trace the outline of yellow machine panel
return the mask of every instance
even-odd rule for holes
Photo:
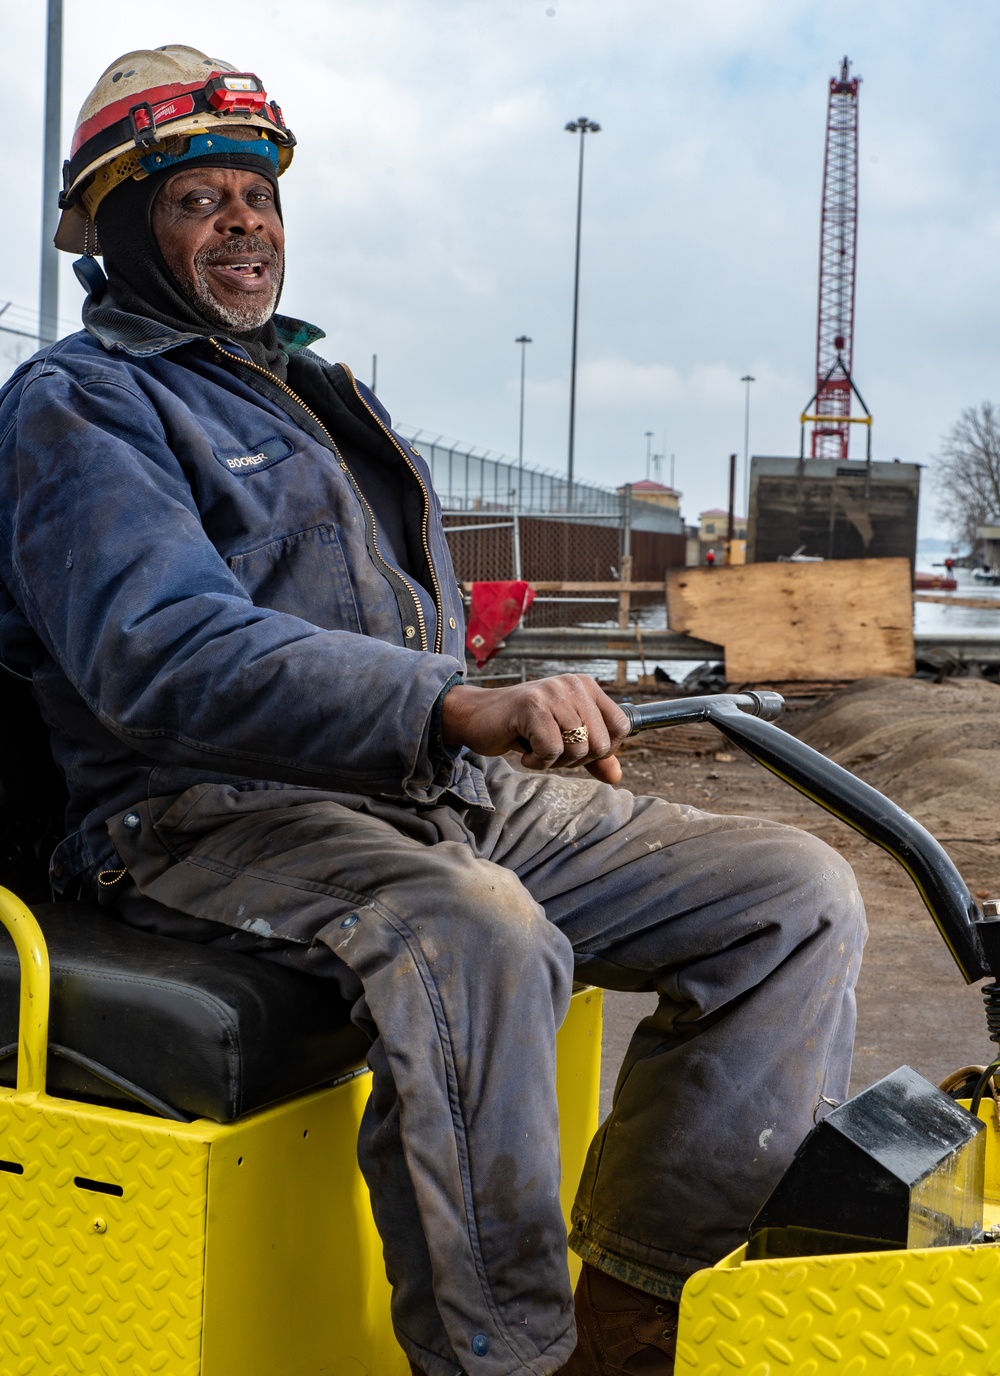
[[[0,1101],[0,1258],[0,1333],[3,1343],[0,1370],[4,1376],[26,1376],[28,1372],[129,1373],[138,1376],[159,1372],[188,1376],[199,1371],[202,1328],[208,1143],[181,1125],[55,1101],[18,1102],[8,1090]]]
[[[982,1245],[746,1261],[743,1247],[716,1266],[692,1275],[683,1291],[676,1365],[677,1376],[856,1376],[995,1376],[1000,1372],[1000,1245]],[[979,1114],[987,1124],[986,1226],[1000,1216],[997,1110],[992,1101],[984,1101]]]
[[[381,1248],[356,1158],[356,1139],[369,1087],[369,1072],[230,1123],[174,1123],[142,1114],[53,1098],[44,1093],[44,1033],[49,979],[43,944],[31,914],[0,890],[0,918],[15,937],[22,963],[22,1055],[17,1090],[0,1089],[0,1376],[370,1376],[408,1376],[408,1364],[393,1337]],[[558,1083],[567,1215],[587,1145],[597,1125],[602,996],[585,988],[576,993],[559,1037]]]

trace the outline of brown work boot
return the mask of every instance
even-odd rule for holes
[[[578,1344],[568,1363],[562,1368],[560,1376],[673,1376],[679,1314],[679,1303],[656,1298],[584,1263],[575,1294],[575,1303]]]

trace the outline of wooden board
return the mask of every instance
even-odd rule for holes
[[[663,580],[653,581],[608,581],[568,581],[564,580],[548,581],[532,580],[530,585],[536,593],[557,593],[561,592],[574,593],[592,592],[629,593],[660,593],[664,591],[665,585]],[[473,582],[467,581],[461,585],[464,592],[471,593]]]
[[[870,676],[909,676],[915,671],[909,560],[897,559],[836,560],[814,563],[766,563],[734,567],[686,569],[667,574],[668,627],[725,646],[726,678],[731,682],[784,679],[790,681],[849,680]]]
[[[913,602],[921,602],[936,603],[970,608],[1000,611],[1000,599],[994,599],[954,596],[946,593],[940,594],[931,594],[920,592],[913,595]]]

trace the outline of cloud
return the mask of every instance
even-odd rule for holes
[[[183,39],[260,72],[300,139],[282,194],[290,240],[285,308],[327,328],[326,351],[367,373],[377,352],[381,395],[398,415],[487,449],[517,452],[520,333],[529,333],[525,458],[554,469],[566,462],[577,145],[562,125],[583,112],[603,125],[586,145],[577,458],[582,476],[612,484],[643,473],[647,429],[673,453],[689,510],[724,504],[727,455],[743,448],[744,373],[752,371],[751,449],[797,453],[799,410],[814,386],[816,279],[826,86],[846,50],[863,78],[856,376],[875,417],[875,453],[924,461],[963,407],[1000,394],[996,302],[1000,293],[1000,186],[994,72],[1000,13],[990,0],[881,6],[849,0],[834,8],[788,0],[442,0],[242,0],[237,27],[229,10],[212,6],[173,17],[119,0],[66,7],[65,142],[81,99],[114,52]],[[1,0],[4,87],[20,116],[7,167],[12,206],[0,270],[0,302],[14,300],[7,319],[28,322],[36,295],[44,8]],[[61,315],[73,321],[81,295],[65,264]]]

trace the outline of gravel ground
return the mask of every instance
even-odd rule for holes
[[[990,1058],[979,986],[966,986],[910,879],[891,857],[768,773],[706,725],[651,732],[628,742],[622,756],[625,786],[720,813],[749,813],[800,826],[827,841],[853,864],[866,903],[871,933],[858,989],[858,1027],[852,1088],[857,1091],[905,1062],[936,1083],[954,1068]],[[1000,687],[978,680],[955,680],[938,685],[916,680],[868,680],[814,701],[792,700],[781,723],[791,732],[853,770],[912,813],[942,841],[977,897],[1000,895],[1000,843],[997,822],[1000,780],[996,766],[1000,744]],[[607,993],[606,997],[601,1116],[609,1109],[617,1072],[634,1024],[652,1008],[656,996]]]

